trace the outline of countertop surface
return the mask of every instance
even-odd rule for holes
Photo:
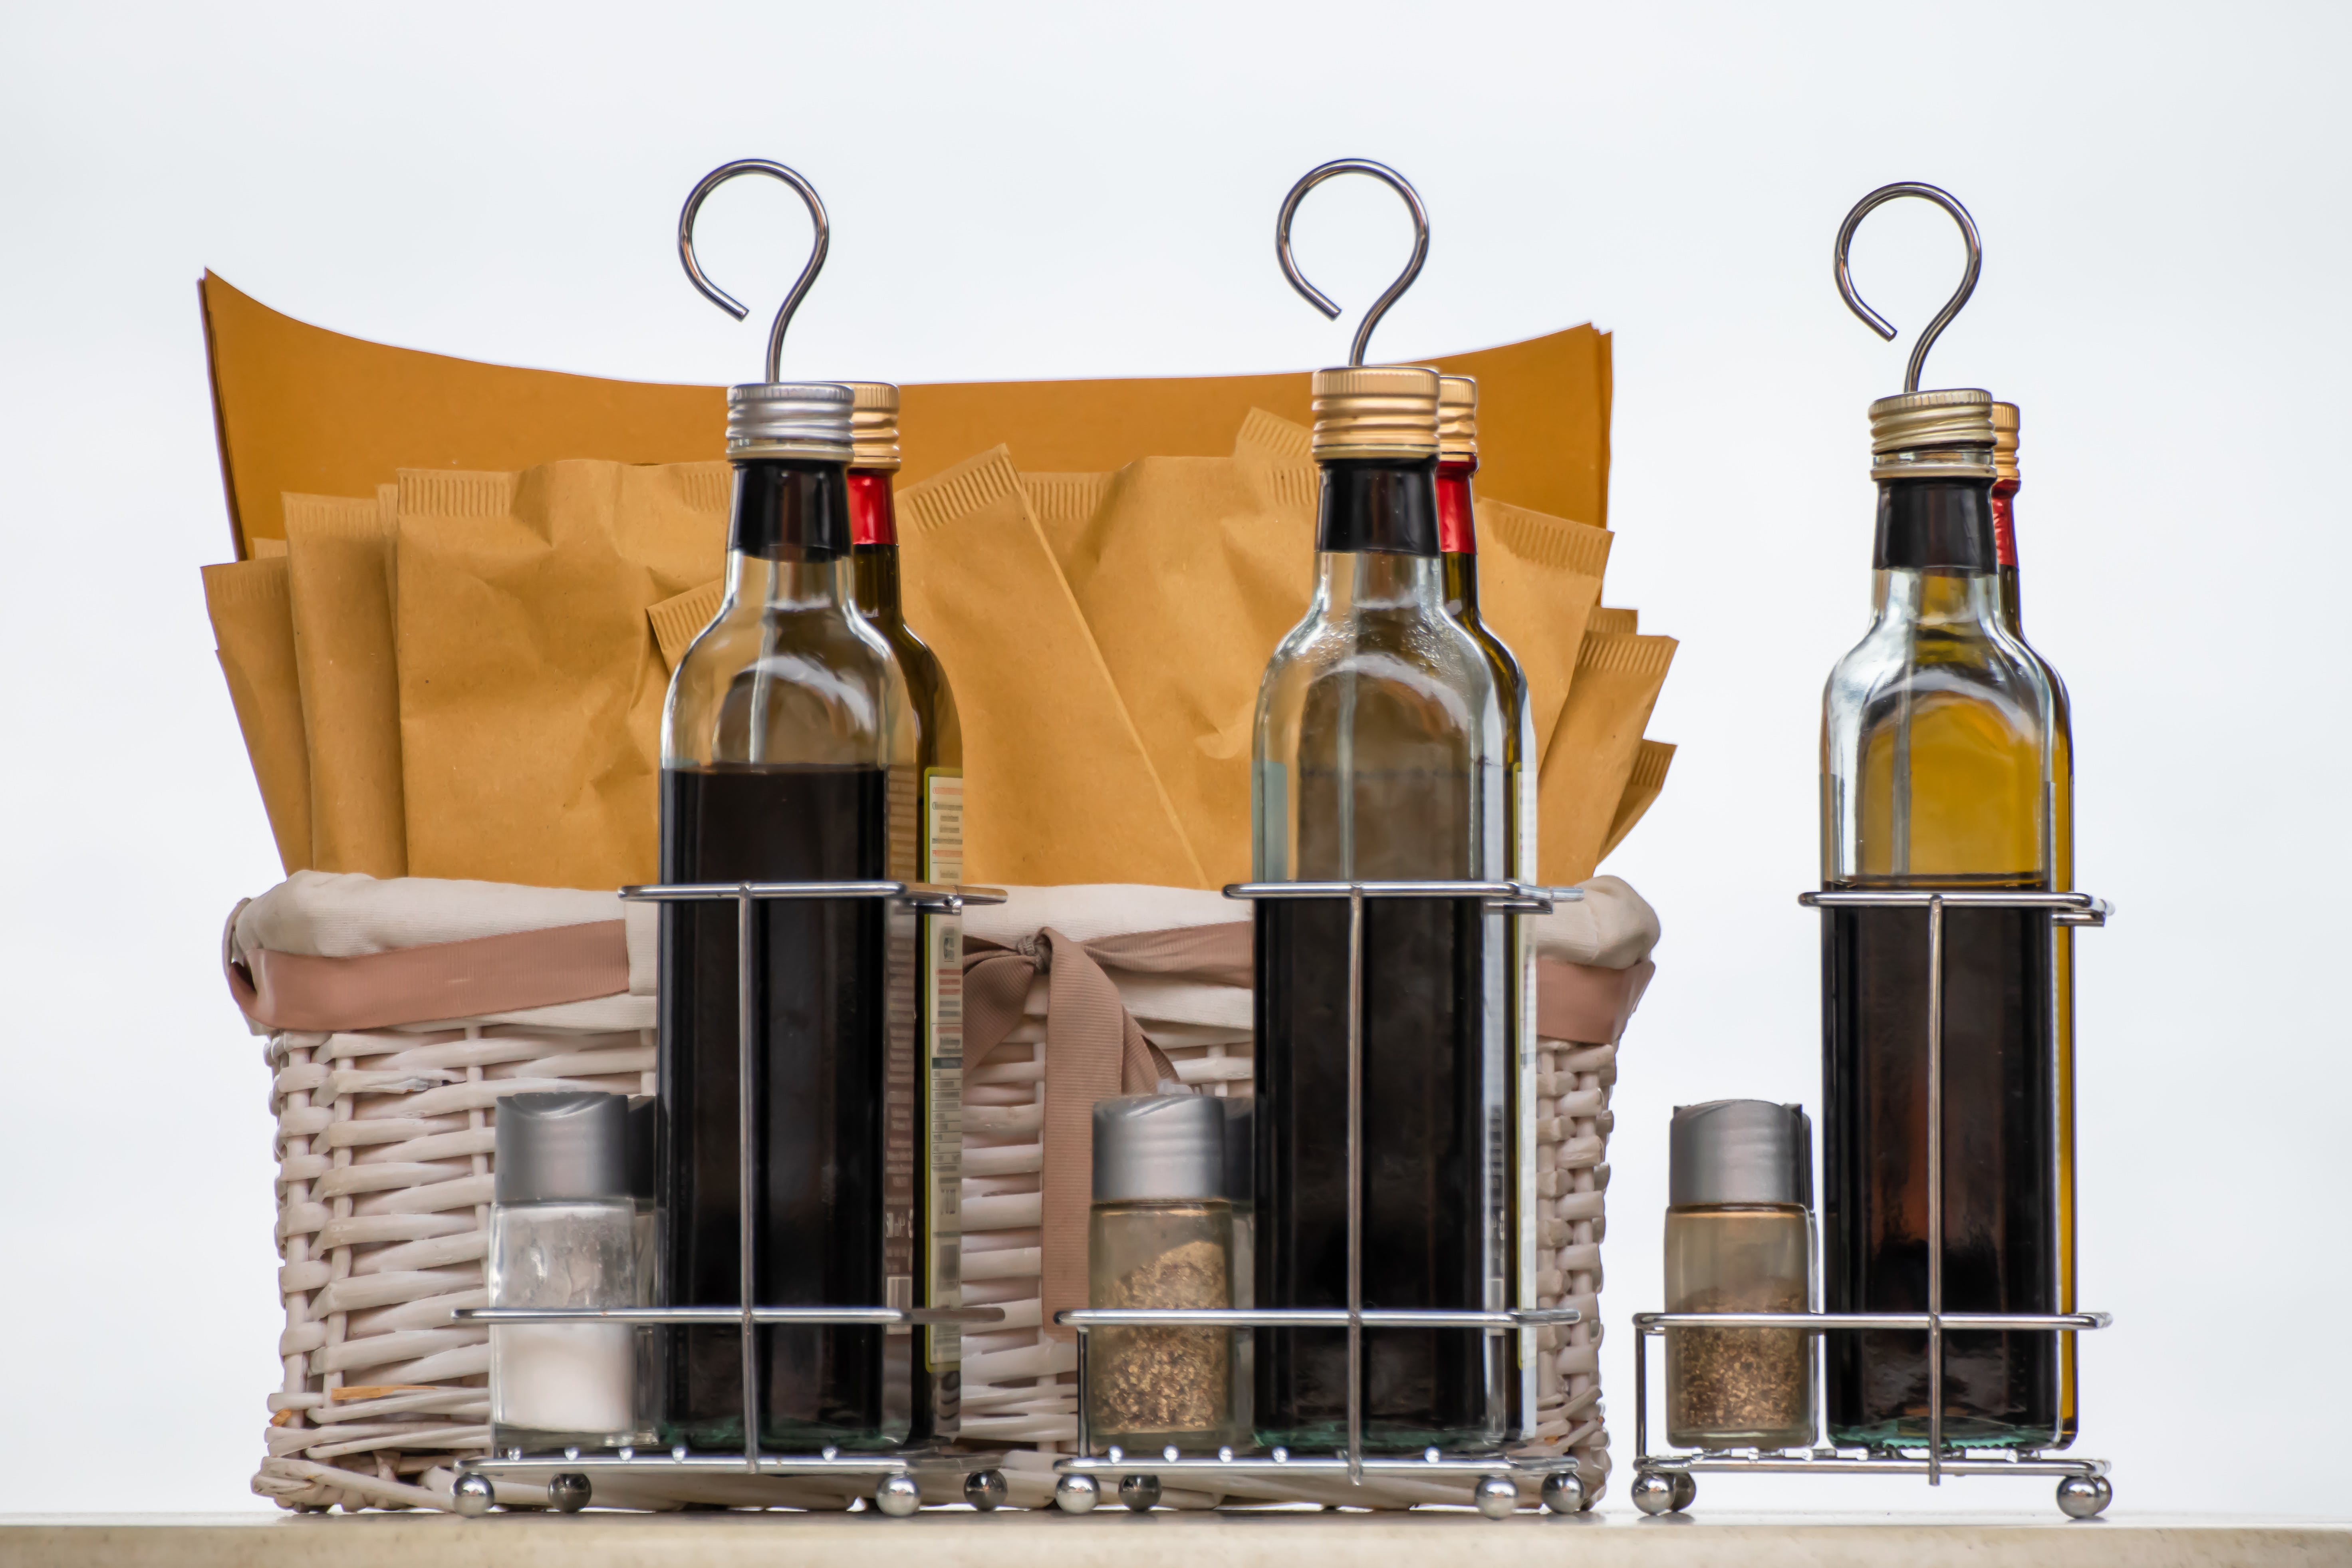
[[[1010,1510],[987,1516],[943,1510],[900,1521],[868,1513],[516,1514],[477,1520],[413,1513],[345,1515],[127,1515],[0,1518],[0,1564],[169,1564],[175,1568],[656,1568],[661,1565],[863,1568],[912,1561],[950,1568],[1295,1568],[1309,1563],[1399,1563],[1410,1568],[1507,1568],[1518,1563],[1630,1568],[1737,1564],[1740,1568],[1840,1568],[1845,1564],[1901,1564],[1903,1568],[2082,1568],[2107,1564],[2163,1568],[2216,1565],[2352,1565],[2352,1523],[2146,1516],[2071,1523],[2056,1518],[1922,1520],[1915,1516],[1700,1515],[1650,1521],[1625,1514],[1559,1518],[1528,1513],[1498,1523],[1466,1512],[1393,1514],[1294,1512],[1130,1515],[1110,1510],[1085,1517]]]

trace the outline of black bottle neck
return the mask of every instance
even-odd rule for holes
[[[1990,574],[1998,565],[1990,479],[1923,478],[1883,479],[1880,484],[1874,564],[1874,569],[1943,570]]]
[[[1438,512],[1435,488],[1438,459],[1434,453],[1423,458],[1339,458],[1323,462],[1317,542],[1318,553],[1377,552],[1433,557],[1439,553]]]
[[[803,458],[759,458],[737,462],[729,551],[769,560],[816,562],[834,561],[849,553],[852,537],[845,464]]]

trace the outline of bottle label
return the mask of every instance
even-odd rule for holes
[[[962,1045],[961,920],[951,914],[926,918],[926,976],[930,1012],[926,1041],[929,1068],[927,1079],[928,1166],[932,1187],[925,1241],[927,1269],[930,1284],[930,1306],[961,1306],[961,1225]],[[961,1329],[953,1325],[938,1325],[929,1330],[926,1363],[931,1372],[950,1371],[961,1363]]]
[[[926,1178],[930,1186],[923,1245],[929,1306],[961,1306],[961,1226],[962,1047],[962,963],[960,916],[925,916],[921,989],[924,1007]],[[922,783],[922,880],[954,885],[962,877],[962,778],[959,770],[926,769]],[[926,1365],[933,1373],[950,1371],[961,1365],[961,1329],[940,1324],[927,1332]]]

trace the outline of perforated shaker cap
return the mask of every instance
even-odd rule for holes
[[[1730,1100],[1675,1108],[1670,1129],[1669,1204],[1675,1207],[1733,1205],[1811,1205],[1810,1121],[1801,1107],[1749,1100]]]
[[[1113,1098],[1097,1101],[1093,1108],[1093,1198],[1096,1203],[1143,1200],[1199,1200],[1226,1198],[1224,1159],[1225,1112],[1222,1100],[1212,1096],[1187,1094]]]
[[[629,1199],[630,1195],[628,1099],[619,1094],[586,1091],[519,1093],[499,1099],[496,1108],[494,1199],[500,1204]]]

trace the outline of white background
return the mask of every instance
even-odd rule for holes
[[[1819,683],[1867,622],[1872,510],[1864,416],[1958,274],[1960,245],[1940,213],[1902,202],[1867,223],[1854,254],[1863,291],[1907,333],[1883,346],[1835,299],[1829,245],[1850,203],[1896,178],[1941,183],[1970,205],[1988,245],[1982,286],[1930,362],[1927,385],[1986,385],[2026,410],[2020,522],[2029,630],[2073,686],[2080,769],[2080,879],[2123,912],[2081,942],[2084,1293],[2119,1323],[2085,1344],[2085,1449],[2118,1462],[2118,1510],[2343,1510],[2347,1211],[2340,632],[2347,584],[2347,12],[2325,5],[223,5],[10,6],[0,16],[0,509],[9,590],[0,637],[6,1061],[0,1140],[0,1510],[243,1508],[277,1366],[267,1073],[218,977],[219,921],[278,869],[212,648],[195,569],[228,551],[194,283],[206,265],[273,307],[352,334],[498,362],[681,383],[754,379],[761,341],[691,293],[671,248],[677,205],[697,175],[732,156],[779,157],[817,182],[836,225],[832,261],[787,348],[787,373],[908,381],[1259,371],[1330,363],[1408,242],[1394,198],[1365,180],[1326,186],[1298,223],[1301,263],[1351,314],[1328,326],[1282,284],[1268,243],[1276,205],[1297,174],[1334,155],[1380,157],[1417,181],[1435,226],[1428,269],[1375,340],[1382,359],[1485,345],[1590,320],[1617,333],[1611,597],[1684,643],[1651,733],[1683,743],[1666,795],[1612,864],[1663,911],[1660,975],[1623,1052],[1606,1293],[1619,1459],[1631,1451],[1627,1312],[1656,1302],[1665,1121],[1672,1103],[1727,1096],[1817,1099],[1817,933],[1792,897],[1812,881]],[[738,294],[772,301],[799,261],[806,230],[788,195],[751,181],[712,201],[704,258]],[[2049,1509],[2044,1483],[1830,1486],[1708,1479],[1710,1506]]]

